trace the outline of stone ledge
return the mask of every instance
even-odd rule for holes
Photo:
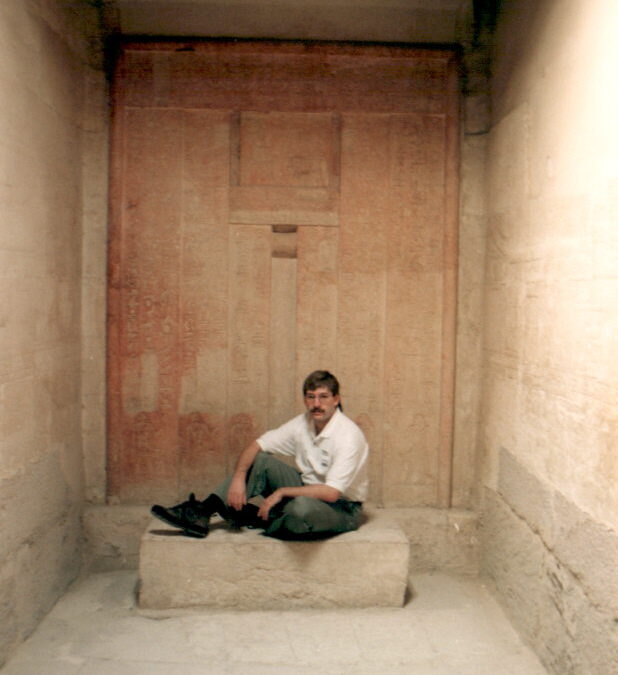
[[[406,592],[409,558],[409,542],[399,525],[371,519],[358,530],[325,540],[306,542],[290,542],[265,537],[257,530],[232,531],[223,523],[214,521],[210,534],[204,540],[186,537],[157,520],[152,520],[141,538],[139,573],[139,607],[154,610],[192,607],[229,608],[244,610],[267,610],[303,608],[402,606]]]
[[[425,507],[393,508],[378,508],[368,504],[364,510],[370,521],[379,520],[385,524],[394,524],[402,528],[409,541],[410,550],[409,573],[419,573],[438,571],[460,575],[477,575],[479,567],[478,517],[473,511]],[[151,518],[148,505],[91,505],[85,509],[83,516],[86,554],[85,570],[95,572],[138,568],[140,539]]]

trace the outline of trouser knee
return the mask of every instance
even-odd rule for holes
[[[310,497],[301,496],[292,499],[286,505],[283,510],[285,530],[295,534],[305,534],[314,530],[314,507],[316,500]]]
[[[277,481],[276,477],[277,473],[277,466],[278,460],[271,455],[262,451],[255,458],[249,473],[248,478],[258,494],[267,494],[273,488]]]
[[[265,467],[267,467],[273,458],[273,456],[261,450],[256,456],[251,467],[255,469],[261,470]]]

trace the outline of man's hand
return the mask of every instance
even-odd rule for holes
[[[265,498],[258,512],[260,518],[267,520],[271,509],[285,498],[294,498],[300,496],[312,497],[330,503],[334,502],[341,497],[341,492],[335,488],[322,484],[294,487],[283,487],[278,489],[269,496]]]
[[[283,499],[283,495],[280,489],[272,493],[272,494],[265,498],[260,507],[258,512],[258,516],[264,520],[267,520],[269,515],[270,510]]]
[[[233,477],[228,491],[227,500],[228,505],[232,508],[239,511],[247,504],[246,493],[246,483],[244,475],[235,474]]]
[[[246,486],[246,478],[256,457],[261,449],[257,442],[253,440],[241,454],[237,460],[227,496],[227,504],[232,508],[239,511],[247,504]]]

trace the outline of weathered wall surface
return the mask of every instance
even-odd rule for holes
[[[456,250],[457,98],[455,62],[451,51],[341,45],[200,42],[183,44],[126,44],[116,70],[110,244],[109,317],[109,414],[108,495],[124,503],[174,502],[191,491],[202,493],[221,480],[248,441],[300,411],[299,384],[310,370],[329,367],[340,377],[345,410],[364,428],[371,446],[371,500],[389,506],[450,505]]]
[[[0,239],[0,292],[3,298],[0,316],[0,528],[0,664],[11,650],[29,632],[76,575],[80,566],[80,520],[84,491],[81,433],[82,224],[88,232],[93,201],[82,188],[97,147],[90,140],[102,132],[100,106],[105,82],[99,66],[100,48],[93,39],[99,26],[96,10],[88,3],[8,0],[0,4]]]
[[[490,119],[489,112],[488,49],[483,38],[476,41],[470,39],[464,44],[460,85],[462,94],[459,181],[459,215],[456,353],[453,446],[452,501],[453,508],[474,508],[478,507],[480,466],[478,435],[482,380],[480,376],[483,358],[481,337],[482,332],[487,218],[485,194],[485,166]]]
[[[618,312],[616,279],[618,194],[618,84],[616,77],[618,5],[612,0],[517,1],[503,3],[496,39],[493,87],[493,121],[487,163],[489,224],[487,248],[482,439],[485,453],[485,569],[494,579],[516,624],[554,672],[587,674],[618,673],[618,642],[615,619],[618,608],[618,474],[616,391],[618,360],[615,340]]]

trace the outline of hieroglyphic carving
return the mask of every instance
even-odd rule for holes
[[[154,105],[192,109],[201,108],[247,110],[265,112],[274,111],[318,112],[331,111],[360,111],[387,113],[394,111],[442,114],[445,109],[445,77],[448,54],[427,50],[385,46],[364,48],[353,45],[315,44],[309,50],[304,43],[281,43],[195,42],[191,51],[176,51],[173,43],[152,44],[148,58],[143,55],[143,45],[125,45],[136,70],[125,69],[122,80],[130,105]],[[153,79],[165,80],[158,87]]]
[[[201,413],[225,417],[227,402],[228,298],[228,191],[230,147],[230,114],[222,111],[192,110],[184,113],[183,210],[182,237],[181,313],[182,388],[180,407],[181,414]],[[220,462],[225,462],[225,444],[221,444],[219,451],[222,455]]]
[[[180,159],[176,150],[182,137],[181,116],[178,111],[129,109],[125,116],[126,144],[123,202],[124,207],[120,213],[123,235],[121,246],[114,248],[124,269],[120,276],[124,284],[119,290],[120,320],[124,325],[118,333],[117,359],[122,388],[111,393],[118,397],[130,396],[132,400],[109,408],[117,418],[110,420],[110,435],[117,435],[116,445],[122,449],[110,459],[109,469],[118,476],[109,482],[111,486],[118,486],[118,496],[129,495],[133,498],[151,486],[153,493],[161,489],[164,482],[170,484],[174,494],[176,487],[175,475],[177,468],[176,422],[178,393],[177,367],[178,353],[178,287],[180,199]],[[130,364],[139,362],[139,367],[131,369]],[[139,479],[139,491],[133,484]],[[126,410],[136,414],[125,415]]]
[[[439,424],[441,392],[442,336],[442,245],[444,234],[444,219],[441,212],[444,202],[444,119],[423,116],[398,115],[391,118],[391,162],[390,166],[391,192],[395,197],[392,209],[392,226],[389,233],[386,350],[385,368],[387,374],[385,391],[387,431],[385,435],[384,478],[384,500],[395,505],[407,505],[411,503],[436,504],[438,488],[438,450],[440,443]],[[398,143],[401,136],[408,140],[405,144]],[[435,420],[431,426],[426,420]]]
[[[273,257],[271,263],[271,310],[270,314],[269,381],[268,391],[269,406],[267,423],[269,427],[277,427],[292,417],[295,412],[295,392],[297,385],[295,378],[296,352],[297,263],[296,258]]]
[[[229,390],[228,407],[229,415],[247,411],[258,426],[265,427],[268,411],[267,386],[269,374],[269,338],[270,332],[271,254],[270,228],[242,227],[235,226],[230,229],[230,307],[230,343],[228,384]]]
[[[262,225],[280,224],[313,225],[326,225],[337,226],[339,222],[338,213],[338,193],[334,190],[326,188],[274,187],[269,186],[259,187],[231,187],[230,198],[230,219],[231,223]]]
[[[140,299],[139,290],[134,287],[128,287],[122,294],[124,302],[124,308],[123,321],[125,329],[124,333],[125,341],[124,348],[126,356],[130,358],[139,356],[141,349],[141,335],[139,309],[140,307]]]
[[[148,456],[156,447],[156,437],[159,426],[157,417],[144,411],[135,415],[133,424],[130,433],[130,438],[131,446],[135,451],[135,456],[136,461]]]
[[[441,310],[440,296],[431,287],[432,283],[439,280],[435,274],[410,280],[407,275],[397,275],[394,270],[389,276],[389,288],[388,319],[386,335],[385,367],[387,375],[385,383],[385,418],[386,424],[384,470],[385,501],[395,505],[407,505],[405,486],[424,484],[428,486],[423,503],[428,504],[435,503],[437,484],[437,448],[439,444],[438,424],[434,422],[439,418],[441,348]],[[418,419],[422,418],[435,420],[430,429],[419,433]],[[414,500],[419,498],[417,491]]]
[[[121,99],[115,103],[129,106],[134,105],[149,106],[154,103],[155,70],[154,65],[156,56],[153,52],[128,50],[123,52],[118,62],[115,75],[116,83],[116,96]]]
[[[396,268],[399,274],[415,274],[420,271],[428,273],[440,271],[443,264],[445,177],[444,157],[445,153],[445,122],[443,116],[407,115],[393,115],[390,119],[390,138],[391,156],[389,172],[392,183],[388,192],[392,195],[391,214],[391,227],[389,233],[389,264],[391,268]]]
[[[234,458],[238,456],[251,442],[257,438],[259,434],[264,428],[257,428],[251,416],[245,413],[238,413],[230,418],[228,422],[228,443],[229,451],[228,472],[233,466]]]
[[[376,433],[376,417],[375,412],[373,415],[363,412],[355,416],[354,420],[363,432],[368,442],[370,449],[369,476],[370,494],[369,499],[378,505],[382,505],[381,494],[382,496],[382,487],[383,471],[382,462],[383,456],[381,452],[373,452],[373,448],[381,448],[381,432]]]
[[[218,483],[222,481],[226,473],[226,450],[227,443],[225,418],[218,415],[194,412],[189,414],[180,416],[178,429],[180,457],[179,472],[180,491],[184,494],[193,491],[204,494],[213,490]]]
[[[363,248],[367,249],[369,255],[375,258],[375,246],[385,247],[383,227],[385,227],[391,201],[389,180],[390,166],[389,150],[390,140],[389,118],[382,115],[353,114],[348,112],[342,116],[341,159],[341,204],[342,236],[356,236],[358,227],[363,227],[360,232],[368,235],[368,246],[359,248],[355,256],[346,261],[346,255],[342,259],[342,264],[360,264],[362,269],[366,269],[366,263],[371,263],[372,257],[363,260],[359,258]],[[373,244],[369,243],[369,237],[373,237]],[[378,268],[383,270],[383,265],[379,263]]]
[[[329,114],[267,113],[242,113],[240,121],[240,186],[277,186],[326,188],[332,186],[335,155],[333,147],[333,117]]]
[[[176,462],[170,462],[166,444],[169,440],[164,431],[169,427],[169,421],[165,415],[159,412],[141,412],[135,415],[123,417],[122,451],[120,457],[110,457],[114,462],[114,466],[122,464],[122,472],[114,472],[110,474],[110,494],[121,499],[139,502],[143,500],[175,497],[177,488],[176,471]]]
[[[301,410],[303,405],[300,384],[305,376],[310,372],[317,369],[327,369],[337,373],[337,316],[338,294],[337,280],[339,231],[335,228],[323,227],[300,227],[298,231],[297,301],[296,320],[296,354],[295,393],[296,409]]]
[[[388,218],[389,198],[388,187],[389,133],[388,120],[381,116],[345,114],[342,121],[341,164],[341,228],[339,240],[338,307],[337,336],[337,371],[342,382],[345,405],[351,412],[364,411],[376,420],[381,420],[383,412],[384,342],[387,260]],[[377,424],[374,432],[371,449],[372,467],[381,466],[383,425]],[[372,498],[381,501],[380,480],[372,485]]]

